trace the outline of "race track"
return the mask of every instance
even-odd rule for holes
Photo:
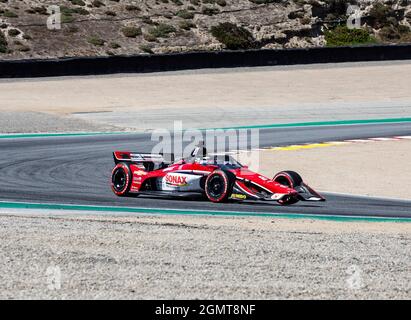
[[[401,217],[411,217],[411,201],[401,201],[359,197],[353,197],[325,194],[328,201],[324,203],[301,203],[288,207],[283,207],[266,203],[238,203],[216,204],[205,201],[162,199],[145,197],[131,198],[118,198],[110,191],[109,178],[113,166],[112,151],[121,149],[145,152],[149,152],[154,144],[150,139],[150,134],[120,134],[89,136],[37,138],[0,139],[0,201],[115,206],[146,208],[190,209],[247,212],[290,213],[356,216]],[[391,136],[411,135],[411,123],[351,125],[260,129],[260,147],[352,139]]]

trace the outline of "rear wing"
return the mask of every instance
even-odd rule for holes
[[[120,162],[129,162],[139,164],[149,163],[158,164],[172,164],[174,161],[174,154],[153,154],[133,152],[123,151],[116,151],[113,153],[114,161],[116,164]]]

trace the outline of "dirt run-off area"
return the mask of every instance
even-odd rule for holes
[[[173,128],[173,121],[183,121],[183,128],[209,128],[247,125],[337,120],[370,119],[411,117],[411,92],[408,85],[411,81],[411,63],[407,61],[377,63],[348,63],[324,65],[203,70],[146,74],[13,80],[0,80],[0,129],[1,133],[18,132],[110,131],[132,130],[137,131],[161,128]]]

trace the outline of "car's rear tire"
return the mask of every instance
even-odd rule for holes
[[[128,164],[124,163],[118,163],[114,168],[112,172],[111,179],[111,187],[113,192],[118,196],[129,196],[129,192],[131,187],[132,181],[132,173],[130,168]]]
[[[273,179],[275,182],[280,183],[280,184],[290,188],[294,188],[301,185],[303,182],[302,177],[297,173],[293,171],[283,171],[276,174]],[[295,196],[285,196],[285,197],[277,202],[281,205],[291,205],[296,203],[300,200]]]
[[[215,170],[207,176],[205,183],[205,192],[208,199],[213,202],[218,203],[227,201],[230,196],[231,196],[233,183],[232,182],[232,178],[225,172],[221,170]]]

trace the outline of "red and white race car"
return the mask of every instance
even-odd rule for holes
[[[113,153],[116,166],[112,169],[111,187],[116,196],[136,196],[142,194],[161,196],[169,196],[186,197],[203,196],[214,202],[253,200],[275,201],[282,205],[294,204],[300,201],[325,201],[325,198],[304,183],[300,175],[292,171],[283,171],[278,173],[271,179],[251,171],[229,155],[207,155],[205,147],[197,147],[188,158],[174,161],[174,155],[150,154],[131,152],[117,151]]]

